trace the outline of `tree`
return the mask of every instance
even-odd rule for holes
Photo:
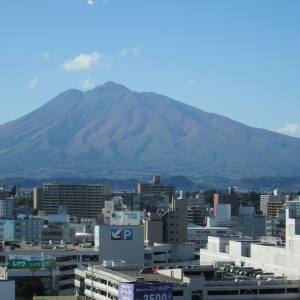
[[[15,184],[11,189],[11,193],[14,198],[17,193],[17,188]]]
[[[16,281],[16,296],[20,299],[32,300],[33,296],[35,295],[39,296],[43,296],[45,289],[40,277],[31,277],[27,279],[17,280]]]
[[[210,189],[212,190],[208,190],[203,192],[205,200],[205,202],[207,205],[208,203],[210,207],[213,207],[214,199],[214,194],[215,194],[218,192],[214,189]]]

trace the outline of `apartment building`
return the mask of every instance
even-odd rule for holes
[[[261,211],[263,215],[267,215],[268,211],[268,203],[271,202],[273,203],[278,202],[278,203],[285,202],[285,200],[286,196],[279,193],[278,190],[274,190],[273,194],[266,194],[260,195],[260,211]]]
[[[7,198],[5,199],[0,199],[0,218],[13,218],[13,198]]]
[[[187,199],[176,199],[172,198],[172,208],[164,213],[148,213],[148,215],[144,222],[145,224],[145,239],[149,245],[153,245],[153,243],[185,243],[187,240],[187,224],[188,220],[187,205]]]
[[[59,206],[64,206],[66,209],[68,214],[80,218],[96,218],[101,212],[105,202],[106,201],[111,199],[111,186],[107,185],[76,185],[66,184],[48,183],[44,183],[42,193],[37,190],[34,194],[34,209],[42,209],[47,214],[56,214]]]
[[[217,212],[216,206],[219,204],[230,204],[231,206],[231,216],[236,216],[239,214],[239,210],[240,202],[237,195],[232,187],[230,187],[229,190],[228,194],[214,194],[214,216],[216,216],[216,210]]]
[[[170,200],[175,194],[176,187],[174,186],[169,185],[165,185],[160,182],[160,176],[154,176],[152,181],[149,183],[138,183],[137,188],[137,193],[143,195],[154,195],[157,197],[162,194],[167,195],[168,195]]]
[[[277,218],[278,216],[278,210],[283,208],[284,204],[284,200],[279,200],[281,201],[274,201],[276,202],[270,201],[268,201],[267,204],[267,216],[270,217]]]
[[[188,222],[189,224],[193,224],[201,226],[205,226],[206,224],[206,218],[208,215],[209,204],[205,204],[204,195],[197,195],[196,198],[187,198],[188,204]]]
[[[34,241],[32,240],[39,241],[40,239],[40,232],[44,225],[44,219],[38,218],[30,218],[26,217],[22,218],[21,217],[16,219],[0,219],[0,239],[7,241]]]

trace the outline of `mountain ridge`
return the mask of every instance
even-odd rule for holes
[[[248,174],[252,176],[294,175],[300,174],[300,139],[290,137],[262,129],[251,127],[217,114],[206,112],[165,96],[146,92],[140,93],[134,92],[122,85],[108,82],[85,92],[74,89],[70,89],[61,93],[36,110],[20,118],[0,126],[0,158],[3,163],[1,172],[10,175],[14,175],[11,168],[22,175],[47,176],[76,175],[122,177],[142,174],[185,175],[191,174],[195,177],[199,174],[219,174],[240,177]]]

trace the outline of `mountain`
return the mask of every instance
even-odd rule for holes
[[[250,127],[216,114],[206,112],[161,95],[153,93],[140,93],[134,92],[123,86],[112,82],[107,83],[85,92],[73,89],[65,91],[38,109],[18,119],[0,126],[0,156],[1,162],[0,171],[2,176],[45,177],[58,176],[129,178],[135,177],[142,178],[153,174],[168,176],[185,175],[192,178],[198,178],[210,175],[236,178],[241,177],[270,176],[294,176],[300,174],[300,139],[261,129]]]

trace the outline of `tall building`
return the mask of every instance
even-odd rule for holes
[[[188,222],[187,203],[187,199],[176,199],[172,198],[172,209],[163,213],[148,213],[148,217],[145,221],[145,239],[149,245],[153,245],[155,243],[183,243],[187,242],[187,226]]]
[[[137,193],[139,194],[146,195],[144,194],[150,195],[154,195],[157,197],[162,194],[167,195],[168,195],[170,200],[173,198],[171,197],[175,195],[175,193],[176,187],[174,186],[161,184],[160,181],[160,176],[154,176],[152,181],[149,183],[138,183],[137,188]]]
[[[205,226],[206,224],[206,218],[208,215],[208,204],[204,205],[196,205],[188,206],[188,222],[189,224],[193,224],[201,226]]]
[[[43,210],[43,200],[42,202],[43,196],[43,188],[34,188],[33,193],[33,199],[34,203],[33,204],[35,209],[39,210]]]
[[[267,215],[267,212],[268,202],[281,202],[281,198],[284,196],[278,195],[278,194],[276,190],[274,191],[274,195],[268,194],[260,195],[260,211],[264,214],[262,215]]]
[[[44,183],[42,196],[41,198],[41,193],[37,192],[33,196],[38,197],[34,199],[34,208],[37,209],[42,207],[47,214],[56,214],[59,206],[64,206],[66,209],[69,215],[86,218],[96,218],[101,212],[105,202],[106,201],[111,199],[111,186],[107,185],[76,185],[66,184],[48,183]],[[38,198],[40,194],[40,198]]]
[[[11,198],[7,199],[0,199],[0,218],[13,218],[13,199]]]
[[[188,222],[189,224],[193,224],[201,226],[205,226],[206,224],[206,218],[208,215],[208,204],[205,204],[204,194],[199,194],[195,196],[197,197],[195,198],[187,198],[188,204]]]
[[[187,241],[187,225],[188,221],[187,204],[187,199],[174,199],[173,197],[172,204],[172,212],[167,212],[162,215],[163,225],[163,238],[164,242],[169,243],[183,243]]]
[[[284,200],[279,200],[281,201],[268,201],[267,204],[267,216],[277,218],[278,216],[278,210],[283,208],[284,204]]]
[[[239,202],[238,195],[233,191],[235,190],[231,187],[230,186],[228,194],[214,194],[214,216],[216,216],[216,206],[219,204],[231,204],[231,216],[238,216],[239,212],[240,200]]]

